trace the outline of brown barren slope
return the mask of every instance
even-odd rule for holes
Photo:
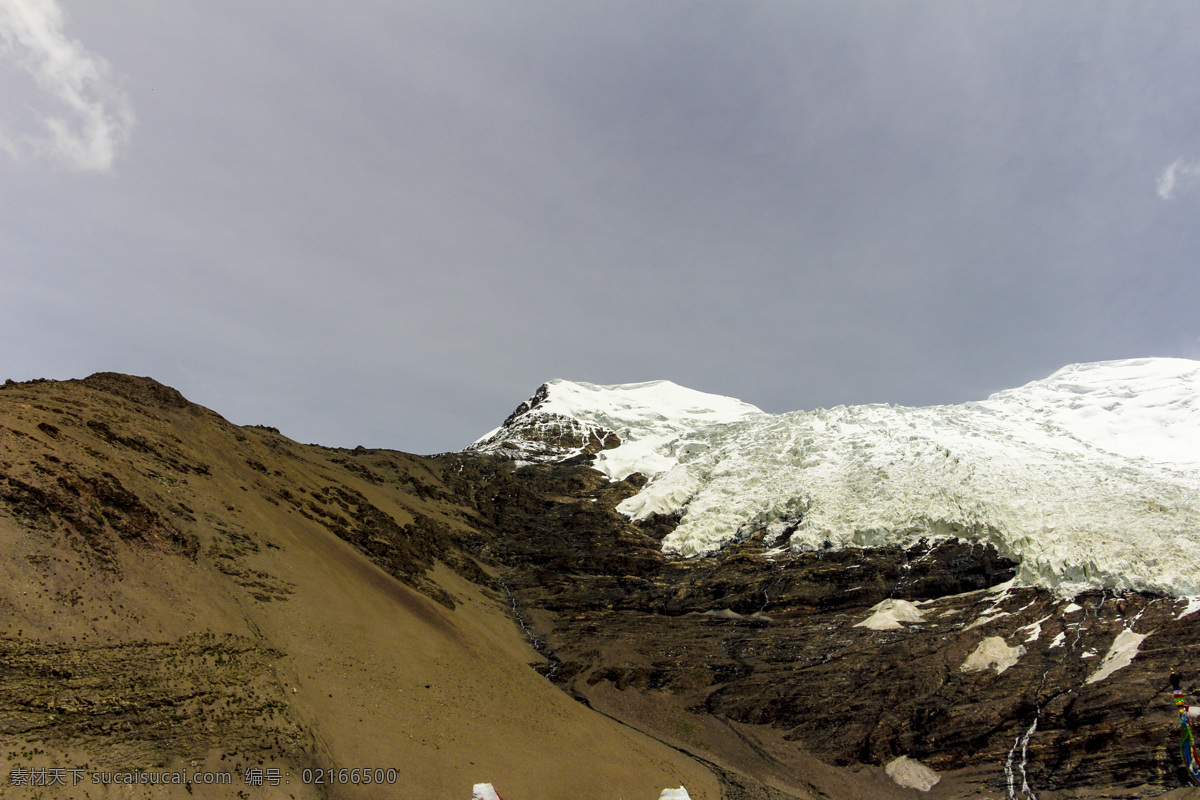
[[[508,599],[484,566],[463,554],[480,545],[471,515],[445,491],[435,462],[388,451],[345,451],[298,444],[270,429],[236,426],[149,379],[103,374],[81,381],[10,383],[0,390],[0,742],[3,797],[465,798],[476,781],[492,781],[508,800],[564,798],[656,798],[663,787],[685,785],[696,800],[722,797],[716,777],[699,763],[576,702],[528,666],[541,660],[510,616]],[[92,783],[93,772],[187,772],[192,785],[104,787]],[[338,770],[366,769],[395,769],[395,784],[366,786],[338,782]],[[47,774],[67,784],[50,788],[9,786],[15,769],[82,770]],[[246,768],[278,769],[281,785],[246,786]],[[304,784],[304,770],[334,770],[334,785]],[[204,785],[195,772],[229,773],[229,785]]]

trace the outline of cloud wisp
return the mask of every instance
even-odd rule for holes
[[[72,170],[107,173],[111,171],[119,150],[129,141],[135,120],[131,103],[111,77],[111,67],[106,60],[90,52],[81,43],[64,35],[65,13],[54,0],[0,0],[0,61],[32,77],[39,91],[33,112],[40,120],[40,130],[34,133],[14,133],[0,120],[0,149],[19,160],[34,157],[47,158]]]
[[[1177,191],[1200,185],[1200,161],[1193,161],[1189,162],[1183,159],[1178,159],[1167,167],[1159,177],[1157,181],[1157,195],[1164,200],[1169,200],[1173,198]]]

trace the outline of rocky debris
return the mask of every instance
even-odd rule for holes
[[[238,528],[230,527],[225,521],[218,520],[214,523],[215,533],[206,554],[218,571],[231,578],[234,583],[246,590],[251,597],[260,602],[285,601],[293,591],[294,585],[267,572],[249,565],[245,557],[262,550],[253,536]]]
[[[1168,742],[1178,734],[1161,685],[1169,665],[1159,652],[1093,686],[1085,682],[1102,654],[1121,626],[1114,598],[1089,598],[1079,624],[1062,618],[1063,603],[1029,589],[1005,597],[1000,606],[1008,616],[961,635],[962,623],[979,619],[997,598],[987,595],[931,601],[929,610],[935,621],[908,625],[894,634],[855,627],[868,608],[804,611],[768,605],[764,618],[735,620],[697,614],[672,616],[651,612],[595,610],[557,618],[551,626],[536,631],[546,650],[561,660],[554,677],[568,689],[595,702],[597,686],[607,683],[618,691],[662,697],[664,704],[681,704],[691,713],[781,729],[791,739],[834,765],[884,764],[901,755],[918,758],[940,772],[981,764],[993,764],[992,789],[1005,781],[1001,765],[1035,719],[1039,727],[1029,746],[1025,772],[1042,788],[1167,784],[1174,780]],[[1041,618],[1043,639],[1020,645],[1028,651],[1008,668],[963,672],[972,650],[988,637],[1021,643]],[[1125,602],[1141,605],[1142,625],[1183,628],[1167,602],[1134,597]],[[1195,635],[1183,640],[1159,629],[1178,655],[1195,654]],[[1072,640],[1056,648],[1051,645],[1064,631]]]

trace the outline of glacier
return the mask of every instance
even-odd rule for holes
[[[990,544],[1019,563],[1018,582],[1069,596],[1090,589],[1136,590],[1181,596],[1200,596],[1200,361],[1153,358],[1069,365],[1045,379],[965,404],[922,407],[865,404],[771,415],[743,402],[659,382],[608,387],[559,381],[546,384],[543,400],[525,411],[524,425],[549,412],[618,434],[621,445],[594,454],[594,466],[616,480],[638,471],[651,480],[617,508],[635,521],[657,514],[679,514],[679,526],[662,541],[664,551],[684,556],[704,555],[756,534],[795,553],[824,548],[901,546],[953,537]]]

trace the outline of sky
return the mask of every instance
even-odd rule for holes
[[[863,403],[918,405],[967,402],[1041,378],[1070,363],[1154,356],[1200,358],[1200,4],[1185,2],[1007,2],[608,0],[486,2],[253,0],[0,0],[0,379],[79,378],[101,370],[151,376],[239,424],[271,424],[298,441],[429,453],[459,449],[492,428],[547,379],[609,384],[664,379],[778,412]]]

